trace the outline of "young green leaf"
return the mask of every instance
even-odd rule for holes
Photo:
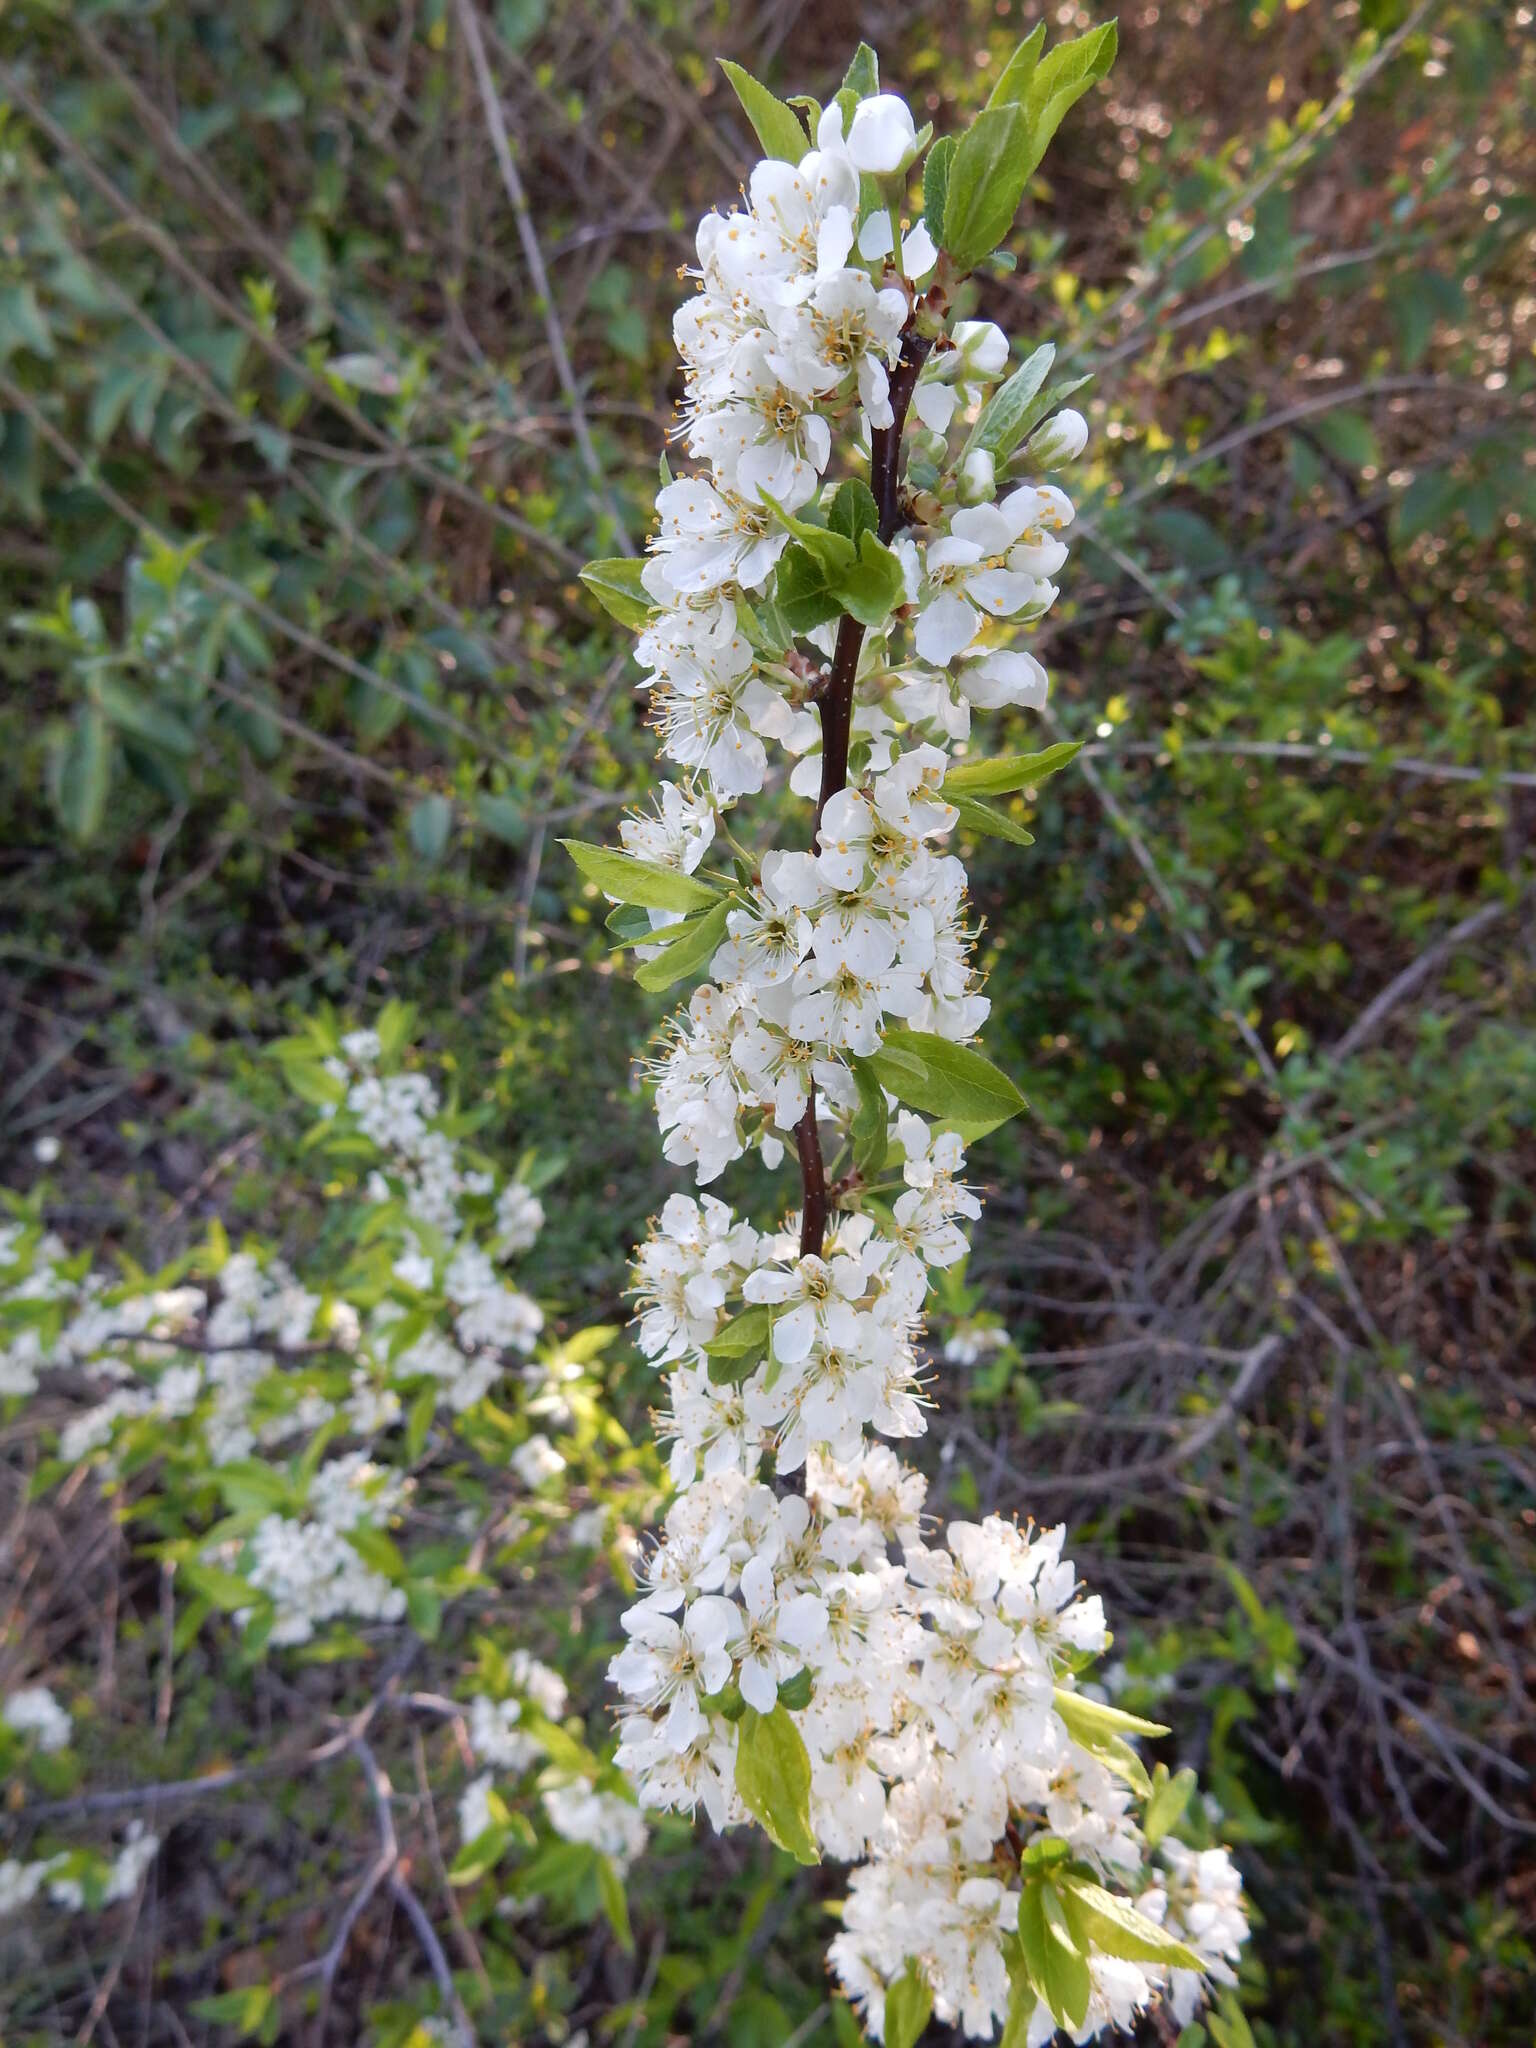
[[[848,67],[839,90],[853,93],[859,101],[879,93],[879,71],[877,54],[869,44],[861,40]]]
[[[656,958],[642,963],[636,971],[636,980],[642,988],[653,992],[665,989],[705,968],[727,936],[728,899],[722,899],[706,912],[678,927],[670,928],[665,950]]]
[[[1189,1803],[1197,1783],[1196,1773],[1187,1767],[1170,1776],[1165,1765],[1159,1762],[1153,1775],[1151,1793],[1142,1820],[1143,1830],[1149,1847],[1154,1847],[1177,1825]]]
[[[950,168],[958,143],[957,137],[946,136],[934,143],[925,161],[923,177],[923,211],[924,223],[936,247],[942,245]]]
[[[1058,1922],[1065,1922],[1051,1880],[1038,1875],[1030,1879],[1021,1890],[1018,1912],[1018,1929],[1025,1967],[1035,1992],[1044,2000],[1060,2026],[1074,2027],[1082,2023],[1091,1989],[1091,1979],[1086,1961],[1069,1938],[1061,1940]],[[1047,1894],[1053,1902],[1054,1914],[1047,1914]]]
[[[741,66],[722,58],[720,64],[768,157],[797,165],[812,145],[797,114]]]
[[[932,1989],[914,1958],[909,1959],[903,1974],[889,1985],[886,1992],[884,2040],[887,2048],[915,2048],[931,2016],[933,2005]]]
[[[1030,81],[1025,101],[1033,159],[1030,165],[1031,173],[1043,156],[1063,117],[1083,94],[1112,68],[1117,52],[1117,26],[1113,20],[1071,41],[1058,45],[1039,61]]]
[[[889,1032],[880,1050],[869,1059],[876,1078],[900,1100],[926,1115],[953,1120],[979,1135],[1010,1119],[1028,1105],[1012,1081],[980,1052],[933,1034],[901,1030]],[[915,1077],[908,1062],[915,1057],[923,1074]]]
[[[985,449],[999,462],[1010,453],[1022,435],[1021,421],[1052,367],[1056,352],[1053,344],[1047,343],[1038,347],[991,396],[978,418],[964,446],[962,459],[976,449]]]
[[[767,1352],[773,1325],[772,1309],[766,1305],[752,1305],[727,1322],[705,1346],[710,1382],[717,1385],[735,1385],[745,1379]]]
[[[807,633],[839,616],[843,607],[832,591],[832,579],[825,565],[803,546],[791,544],[780,558],[775,582],[775,607],[793,634]]]
[[[1205,1967],[1200,1956],[1134,1907],[1129,1900],[1116,1895],[1088,1879],[1067,1874],[1059,1879],[1061,1904],[1069,1927],[1079,1946],[1130,1961],[1158,1963],[1170,1967],[1199,1970]]]
[[[829,530],[846,537],[856,545],[865,531],[875,532],[878,536],[879,512],[873,493],[862,480],[848,479],[838,486],[827,512]]]
[[[943,243],[959,270],[970,271],[1002,241],[1011,228],[1031,169],[1029,126],[1024,110],[1008,104],[984,109],[961,136],[948,166]]]
[[[618,850],[580,841],[564,840],[559,841],[583,874],[605,894],[620,902],[640,905],[645,908],[685,912],[714,904],[719,891],[677,871],[658,867]]]
[[[854,1169],[867,1184],[878,1177],[887,1157],[889,1123],[885,1092],[868,1060],[858,1055],[849,1055],[849,1063],[858,1090],[859,1102],[851,1127]]]
[[[961,826],[975,832],[1023,846],[1029,846],[1035,843],[1033,835],[1004,813],[976,798],[962,797],[954,800]]]
[[[83,709],[65,735],[55,743],[49,758],[50,794],[59,817],[70,837],[80,844],[89,843],[101,826],[111,777],[114,747],[107,719],[97,709]]]
[[[806,1866],[821,1861],[810,1826],[809,1809],[811,1770],[804,1742],[788,1711],[779,1704],[766,1716],[748,1707],[739,1725],[734,1782],[745,1804],[761,1823],[772,1840]]]
[[[634,1944],[623,1881],[611,1857],[600,1853],[596,1862],[596,1876],[599,1901],[616,1937],[626,1954],[634,1954]]]
[[[955,803],[961,798],[1003,794],[1035,786],[1070,762],[1081,749],[1083,742],[1061,742],[1037,753],[1002,757],[987,761],[965,761],[950,769],[941,786],[941,794]]]
[[[646,626],[655,604],[644,588],[641,577],[644,564],[636,558],[609,558],[591,561],[580,572],[580,579],[615,620],[626,627],[637,630]]]
[[[1046,24],[1040,21],[1014,52],[996,82],[987,102],[988,106],[1018,104],[1025,100],[1037,66],[1046,35]]]
[[[905,586],[899,558],[879,541],[875,533],[866,530],[860,535],[858,559],[833,577],[831,593],[840,606],[868,628],[881,625],[903,598]]]
[[[1095,1750],[1106,1746],[1111,1739],[1132,1736],[1151,1738],[1169,1734],[1168,1728],[1090,1698],[1083,1694],[1058,1686],[1054,1692],[1054,1707],[1072,1738],[1084,1747]]]

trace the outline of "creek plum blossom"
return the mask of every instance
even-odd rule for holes
[[[1101,1703],[1087,1675],[1110,1641],[1103,1603],[1078,1585],[1063,1530],[996,1516],[941,1525],[925,1511],[927,1482],[898,1449],[924,1436],[936,1388],[922,1335],[930,1276],[961,1261],[982,1202],[967,1180],[963,1125],[989,1126],[968,1086],[1011,1113],[1017,1093],[972,1045],[987,1014],[958,839],[969,830],[1017,831],[972,800],[951,748],[977,759],[977,716],[1042,709],[1050,679],[1018,637],[1054,603],[1075,508],[1046,474],[1082,453],[1087,425],[1043,388],[1048,347],[1009,377],[1008,337],[990,320],[952,320],[957,264],[946,211],[907,214],[908,180],[929,139],[866,53],[794,153],[780,128],[739,209],[700,223],[695,293],[673,322],[685,382],[679,438],[696,471],[663,478],[646,566],[601,564],[639,600],[639,658],[662,751],[685,775],[620,825],[624,849],[656,872],[633,898],[597,849],[572,848],[616,904],[643,904],[657,942],[632,937],[646,987],[695,979],[647,1065],[666,1159],[706,1188],[743,1160],[799,1167],[799,1201],[746,1213],[708,1193],[670,1195],[634,1260],[638,1345],[660,1383],[655,1415],[677,1493],[647,1554],[609,1673],[620,1699],[617,1760],[646,1810],[703,1811],[717,1828],[757,1820],[805,1862],[822,1853],[856,1862],[829,1960],[870,2035],[883,2037],[893,1985],[904,1979],[967,2036],[1043,2043],[1063,2024],[1081,2041],[1166,1997],[1181,2022],[1230,1971],[1246,1931],[1238,1873],[1223,1849],[1149,1818],[1152,1784],[1128,1736],[1152,1727]],[[738,807],[783,789],[816,805],[795,842],[748,851]],[[1071,753],[1061,750],[982,784],[1006,799]],[[1071,1966],[1031,1943],[1032,1915],[1052,1913]],[[492,1741],[515,1746],[517,1713],[502,1709]],[[536,1438],[515,1455],[536,1479]]]

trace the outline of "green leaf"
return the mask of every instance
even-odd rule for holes
[[[1028,120],[1022,108],[1006,105],[984,109],[960,138],[948,168],[942,244],[962,271],[971,270],[1003,240],[1012,226],[1030,172],[1038,158],[1031,158]]]
[[[1380,467],[1382,458],[1380,443],[1370,422],[1361,414],[1346,409],[1321,414],[1308,422],[1308,430],[1341,465],[1353,471]]]
[[[715,903],[719,892],[709,885],[674,870],[658,867],[615,849],[573,840],[559,841],[586,878],[596,884],[603,893],[619,902],[637,904],[645,908],[686,912]]]
[[[965,797],[954,800],[961,824],[971,831],[1009,841],[1022,846],[1029,846],[1035,843],[1033,835],[1004,813],[978,799]]]
[[[739,1725],[734,1782],[744,1802],[774,1842],[806,1866],[821,1861],[810,1829],[809,1808],[811,1769],[804,1742],[788,1711],[779,1704],[767,1715],[747,1707]]]
[[[528,837],[528,824],[525,809],[518,800],[507,794],[480,792],[475,797],[474,814],[477,822],[494,837],[512,846],[521,846]]]
[[[873,532],[864,531],[859,539],[859,560],[834,582],[833,593],[844,609],[867,627],[878,627],[902,601],[905,587],[900,561],[893,551],[882,544]]]
[[[1083,742],[1061,742],[1036,753],[1001,757],[988,761],[965,761],[950,769],[941,786],[941,793],[946,799],[957,802],[960,798],[1010,793],[1026,787],[1033,787],[1068,764],[1081,749]]]
[[[767,156],[797,165],[811,146],[804,127],[795,112],[741,66],[722,58],[720,63]]]
[[[447,1870],[450,1885],[460,1887],[474,1883],[499,1863],[512,1842],[512,1830],[504,1821],[494,1821],[460,1849]]]
[[[749,1306],[723,1326],[705,1347],[710,1382],[717,1385],[736,1385],[747,1377],[767,1351],[773,1327],[773,1313],[767,1304]]]
[[[987,401],[965,445],[962,457],[977,448],[987,449],[999,462],[1010,453],[1024,434],[1031,403],[1040,391],[1055,359],[1055,346],[1048,343],[1037,347]]]
[[[859,1102],[851,1127],[854,1169],[867,1184],[876,1179],[884,1165],[888,1151],[889,1120],[885,1092],[869,1060],[858,1055],[849,1055],[849,1064],[858,1090]]]
[[[884,2040],[887,2048],[915,2048],[932,2015],[933,2001],[932,1991],[926,1976],[922,1974],[915,1959],[909,1959],[902,1976],[889,1985],[886,1992]]]
[[[1223,1991],[1217,2009],[1207,2013],[1206,2019],[1212,2040],[1217,2044],[1217,2048],[1256,2048],[1254,2036],[1242,2012],[1235,1992],[1229,1988]]]
[[[442,857],[447,845],[453,817],[451,801],[443,794],[432,794],[419,800],[412,806],[408,819],[408,831],[412,846],[420,858],[429,864],[435,864]]]
[[[1168,1726],[1154,1723],[1092,1699],[1081,1693],[1058,1686],[1053,1693],[1055,1710],[1074,1740],[1092,1751],[1104,1747],[1113,1739],[1135,1736],[1151,1738],[1169,1734]]]
[[[793,543],[779,559],[775,585],[775,604],[792,634],[807,633],[839,616],[843,607],[832,592],[831,578],[826,567],[805,547]]]
[[[936,247],[942,244],[950,169],[958,143],[957,137],[947,136],[934,143],[925,161],[923,177],[923,204],[924,222]]]
[[[655,607],[641,580],[644,563],[637,559],[625,558],[609,558],[591,561],[580,572],[580,579],[615,620],[622,625],[637,630],[644,627]]]
[[[665,950],[658,958],[644,962],[637,968],[636,979],[641,988],[654,992],[670,987],[678,981],[704,970],[726,937],[730,899],[723,899],[702,915],[689,920],[679,927],[669,928],[677,935],[667,937]]]
[[[49,758],[50,793],[59,818],[69,836],[82,845],[92,840],[102,824],[111,779],[113,742],[108,722],[98,709],[83,709],[65,734],[54,743]]]
[[[597,1889],[602,1908],[625,1954],[634,1954],[634,1943],[623,1882],[611,1857],[600,1853],[596,1863]]]
[[[1127,1961],[1147,1962],[1200,1971],[1205,1967],[1202,1957],[1137,1910],[1132,1903],[1088,1879],[1067,1874],[1060,1878],[1062,1908],[1078,1945],[1086,1951],[1093,1949]]]
[[[1197,1783],[1196,1773],[1187,1767],[1170,1776],[1165,1765],[1158,1762],[1152,1780],[1152,1790],[1141,1822],[1149,1848],[1153,1848],[1177,1825],[1189,1803]]]
[[[780,1682],[778,1690],[779,1701],[787,1709],[793,1712],[801,1711],[809,1705],[813,1694],[813,1679],[809,1668],[802,1668],[787,1679]]]
[[[277,2009],[274,1991],[269,1984],[246,1986],[193,2001],[191,2011],[196,2016],[233,2029],[240,2038],[260,2032],[271,2014]]]
[[[1019,1898],[1018,1927],[1025,1965],[1034,1990],[1047,2004],[1059,2025],[1073,2027],[1082,2023],[1091,1989],[1091,1977],[1086,1960],[1076,1947],[1053,1885],[1048,1879],[1038,1875],[1025,1884]]]
[[[262,1597],[243,1580],[231,1572],[196,1561],[187,1561],[179,1566],[179,1574],[200,1595],[214,1607],[225,1612],[238,1612],[258,1604]]]
[[[1041,21],[1014,52],[1000,75],[987,101],[988,106],[1019,104],[1025,100],[1034,76],[1046,35],[1046,25]]]
[[[828,530],[844,536],[857,546],[864,531],[874,532],[878,538],[879,512],[872,492],[862,480],[851,479],[839,484],[828,509]]]
[[[889,1032],[880,1050],[869,1059],[876,1078],[900,1100],[927,1115],[956,1121],[972,1136],[984,1135],[1028,1106],[1014,1083],[980,1052],[933,1034],[902,1030]],[[913,1076],[911,1061],[921,1064],[922,1077]]]
[[[196,737],[179,715],[109,678],[101,677],[92,683],[92,695],[115,727],[131,733],[148,744],[168,751],[182,759],[189,758],[196,749]]]
[[[438,1388],[435,1382],[422,1387],[413,1399],[407,1415],[406,1434],[407,1462],[413,1466],[420,1460],[435,1414]]]
[[[860,100],[875,96],[879,91],[878,55],[868,43],[861,41],[857,47],[840,87],[840,92],[851,92]]]
[[[31,285],[25,282],[0,286],[0,363],[7,362],[16,351],[23,348],[44,359],[51,359],[55,352],[51,331]]]
[[[382,1529],[366,1523],[360,1523],[345,1532],[345,1540],[369,1568],[394,1584],[403,1584],[408,1576],[406,1561],[391,1537]]]
[[[1040,60],[1031,79],[1025,103],[1033,155],[1030,171],[1039,163],[1065,114],[1092,85],[1108,73],[1117,55],[1117,26],[1113,20],[1069,42],[1058,45]]]

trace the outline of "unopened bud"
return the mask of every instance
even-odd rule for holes
[[[994,457],[987,449],[976,449],[964,458],[958,481],[958,496],[962,504],[975,505],[992,500],[995,495],[996,485]]]
[[[1006,366],[1009,356],[1009,345],[1006,335],[995,323],[983,321],[967,321],[958,323],[953,331],[953,338],[962,358],[960,374],[963,379],[980,378],[996,378]]]
[[[1026,455],[1028,462],[1040,469],[1051,469],[1072,461],[1084,451],[1088,436],[1087,422],[1079,412],[1070,407],[1057,413],[1037,430],[1027,444]]]

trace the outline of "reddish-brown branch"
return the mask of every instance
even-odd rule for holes
[[[816,808],[813,850],[818,848],[822,814],[831,797],[846,787],[855,685],[865,627],[849,613],[839,621],[830,673],[820,703],[823,736],[821,781]],[[898,364],[890,379],[891,427],[871,431],[871,489],[877,503],[879,539],[888,546],[900,522],[901,446],[906,415],[919,374],[933,344],[910,324],[902,337]],[[815,1089],[812,1083],[805,1112],[794,1130],[802,1180],[801,1256],[822,1253],[829,1212],[824,1162],[818,1133]]]

